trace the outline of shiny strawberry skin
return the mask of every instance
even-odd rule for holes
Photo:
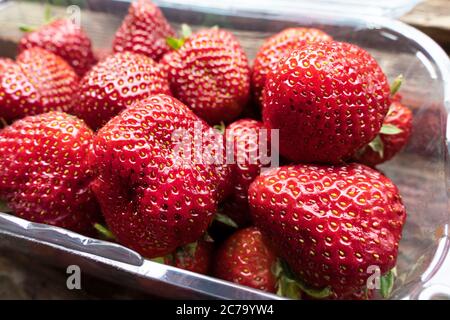
[[[152,59],[142,55],[129,52],[117,53],[105,59],[91,69],[82,79],[80,83],[80,90],[72,112],[85,121],[92,129],[97,130],[102,126],[110,119],[124,109],[132,104],[136,100],[142,99],[150,95],[160,93],[170,94],[169,87],[164,71]]]
[[[90,162],[97,171],[98,178],[93,187],[102,208],[103,214],[110,230],[114,233],[119,242],[150,258],[163,256],[172,252],[178,247],[194,242],[204,234],[217,210],[217,204],[219,197],[221,181],[229,179],[212,165],[195,162],[190,158],[177,159],[174,155],[174,144],[171,140],[175,130],[186,129],[191,134],[193,123],[200,124],[200,129],[205,131],[212,130],[183,104],[174,98],[166,95],[160,94],[138,101],[107,123],[96,135]]]
[[[403,131],[394,135],[379,134],[384,146],[383,151],[383,156],[368,146],[362,148],[362,153],[357,153],[354,160],[372,167],[391,159],[399,152],[400,152],[407,143],[411,134],[413,117],[410,109],[399,102],[394,101],[391,106],[391,110],[386,117],[383,123],[395,126]]]
[[[265,128],[262,122],[251,119],[242,119],[234,122],[227,127],[225,132],[227,143],[227,148],[233,148],[234,161],[231,165],[233,184],[233,190],[231,195],[223,205],[224,213],[234,220],[239,226],[244,226],[250,223],[250,219],[248,203],[248,189],[253,180],[260,174],[262,166],[259,147],[260,143],[264,143],[270,151],[270,132],[266,132],[267,141],[259,141],[260,134]]]
[[[167,256],[165,256],[164,260],[166,264],[174,266],[178,268],[202,274],[208,275],[210,272],[214,249],[214,244],[215,243],[203,240],[199,240],[196,245],[195,252],[190,252],[186,247],[182,247],[175,250],[175,252]]]
[[[0,78],[0,116],[9,122],[30,115],[35,115],[48,112],[53,110],[66,111],[70,108],[74,95],[77,90],[79,82],[78,77],[70,66],[61,58],[48,51],[38,48],[32,48],[22,52],[17,58],[16,63],[11,61],[2,64]]]
[[[276,293],[276,278],[272,272],[272,269],[277,259],[273,252],[267,245],[260,231],[254,227],[238,230],[224,242],[217,252],[214,264],[214,275],[219,278],[225,280],[268,292]]]
[[[281,60],[275,69],[268,75],[263,94],[263,121],[269,129],[280,129],[280,154],[295,162],[337,163],[354,155],[357,150],[374,139],[378,133],[390,105],[389,88],[386,78],[380,67],[371,55],[355,45],[337,42],[318,42],[306,44]]]
[[[163,15],[159,8],[149,0],[140,0],[131,3],[128,14],[125,18],[122,24],[116,33],[113,43],[113,48],[114,52],[123,52],[128,51],[145,55],[157,61],[170,49],[165,40],[169,37],[176,35],[170,25]]]
[[[63,58],[75,71],[81,78],[96,62],[92,49],[90,39],[78,25],[67,19],[59,19],[48,24],[33,32],[25,34],[20,41],[19,46],[19,52],[34,47],[39,47],[55,54]]]
[[[288,28],[278,33],[267,39],[259,49],[255,58],[252,70],[252,91],[257,104],[262,105],[262,93],[268,73],[273,69],[281,58],[288,55],[293,50],[300,47],[305,43],[321,41],[331,41],[332,37],[324,32],[314,28],[305,28],[298,27],[294,28]]]
[[[253,220],[274,247],[279,255],[286,260],[295,274],[312,287],[323,288],[329,286],[338,298],[358,292],[365,287],[369,276],[368,267],[374,265],[379,267],[383,275],[395,266],[401,234],[406,215],[397,187],[387,178],[377,171],[363,165],[354,163],[340,166],[299,165],[276,168],[265,172],[252,183],[249,190],[249,200]]]
[[[92,173],[88,166],[87,157],[93,137],[93,132],[80,120],[73,116],[60,112],[51,112],[35,116],[30,116],[16,122],[0,131],[0,194],[0,198],[6,200],[9,206],[17,216],[36,222],[49,224],[89,234],[93,231],[92,224],[98,222],[100,217],[98,205],[90,188]]]
[[[247,58],[237,39],[228,31],[217,29],[206,29],[198,32],[189,37],[181,48],[164,56],[161,62],[166,65],[171,90],[175,97],[187,105],[200,117],[211,124],[216,124],[222,121],[228,122],[238,117],[249,99],[250,83],[250,71]]]

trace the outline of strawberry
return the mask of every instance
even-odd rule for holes
[[[293,50],[300,47],[305,43],[321,41],[331,41],[332,37],[320,30],[312,28],[306,28],[297,27],[286,29],[278,33],[267,39],[259,49],[255,58],[252,71],[252,89],[255,100],[258,104],[262,105],[262,91],[264,87],[268,73],[276,66],[278,61],[283,57],[288,55]]]
[[[19,53],[29,48],[38,47],[44,49],[61,57],[72,66],[75,71],[81,78],[96,62],[92,49],[90,39],[78,25],[68,19],[58,19],[47,24],[35,31],[26,33],[19,42]]]
[[[270,152],[270,132],[266,131],[263,136],[264,126],[262,122],[250,119],[241,119],[230,124],[226,129],[226,133],[227,148],[232,148],[233,152],[233,162],[231,166],[233,177],[233,190],[232,194],[224,204],[224,213],[234,220],[239,225],[247,225],[250,221],[248,202],[248,188],[251,183],[260,173],[263,166],[270,164],[262,162],[264,156],[270,156],[270,154],[261,154],[260,147],[262,143]]]
[[[374,139],[379,132],[390,105],[389,88],[385,75],[373,57],[362,49],[352,44],[336,42],[316,42],[306,44],[281,60],[275,69],[270,72],[267,78],[263,95],[263,120],[268,129],[280,129],[280,154],[292,161],[303,162],[337,163],[346,158],[353,156],[356,151]]]
[[[202,239],[198,241],[176,249],[174,253],[164,256],[164,263],[170,265],[186,270],[206,275],[209,274],[210,269],[212,260],[213,251],[214,247],[213,242]]]
[[[393,158],[407,143],[412,129],[412,112],[405,106],[399,102],[394,101],[391,105],[390,109],[383,123],[382,129],[375,139],[366,146],[359,150],[354,157],[356,161],[372,167]]]
[[[250,72],[246,55],[237,40],[230,32],[214,28],[198,31],[178,44],[179,48],[163,57],[162,62],[166,66],[171,90],[175,97],[187,105],[200,117],[213,125],[222,121],[227,122],[232,120],[239,116],[248,100],[250,83]]]
[[[253,182],[249,189],[249,201],[253,220],[274,247],[276,251],[288,264],[293,272],[299,279],[312,288],[329,288],[333,297],[344,297],[357,292],[364,288],[370,275],[369,266],[378,266],[382,275],[389,273],[396,263],[399,242],[406,215],[397,187],[387,178],[377,171],[363,165],[354,163],[340,166],[302,165],[285,166],[266,171]]]
[[[174,32],[158,7],[149,0],[139,0],[130,4],[128,15],[125,18],[122,24],[116,33],[113,43],[113,48],[114,52],[120,52],[129,51],[145,55],[157,61],[167,52],[171,49],[166,42],[166,37],[174,36]]]
[[[213,270],[215,276],[221,279],[273,293],[276,292],[277,277],[271,272],[276,262],[276,256],[264,241],[262,234],[256,227],[249,227],[249,228],[238,230],[225,241],[219,249],[216,255]]]
[[[90,183],[92,179],[92,173],[88,167],[87,156],[93,137],[93,132],[79,119],[61,112],[50,112],[43,114],[24,118],[5,128],[0,131],[0,194],[0,198],[7,201],[8,205],[17,216],[36,222],[53,225],[84,233],[91,233],[93,224],[99,217],[99,210],[93,194],[90,190]]]
[[[98,178],[92,187],[100,203],[107,225],[119,242],[150,258],[163,256],[172,252],[177,248],[195,241],[204,234],[217,210],[217,205],[221,194],[220,187],[229,179],[222,167],[222,163],[217,164],[204,160],[198,161],[193,157],[205,152],[202,147],[217,147],[213,150],[220,150],[219,142],[215,143],[212,139],[207,139],[199,146],[184,139],[197,134],[193,129],[205,134],[214,131],[202,121],[187,107],[173,97],[160,94],[136,102],[115,117],[99,130],[94,140],[93,151],[90,157],[91,166],[97,170]],[[183,147],[190,146],[191,156],[184,155],[177,149],[179,140],[184,141]],[[209,150],[208,154],[219,154]],[[176,137],[181,133],[180,140]]]
[[[117,53],[105,59],[91,69],[83,78],[80,83],[81,88],[72,112],[85,121],[89,126],[95,130],[99,128],[103,125],[110,119],[136,100],[141,99],[153,94],[162,93],[169,93],[169,88],[166,76],[158,65],[152,59],[142,55],[128,52],[123,53]]]
[[[0,64],[0,118],[4,118],[8,122],[30,115],[35,115],[54,110],[66,111],[69,109],[78,86],[79,79],[71,67],[61,58],[48,51],[38,48],[32,48],[22,52],[17,58],[16,63],[10,60],[4,61]]]

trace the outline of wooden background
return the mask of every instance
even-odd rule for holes
[[[105,298],[116,299],[149,298],[149,296],[138,292],[83,275],[83,289],[78,291],[69,291],[66,287],[66,277],[65,270],[59,270],[36,263],[29,258],[10,251],[0,251],[0,299],[101,299]],[[422,30],[436,40],[446,51],[450,53],[450,0],[426,0],[400,19]],[[13,6],[4,8],[0,12],[0,27],[2,28],[0,40],[0,47],[3,55],[14,56],[17,43],[21,35],[15,22],[21,19],[25,22],[31,24],[38,24],[41,20],[41,12],[34,10],[27,10],[27,15]],[[120,23],[119,19],[113,21],[101,14],[95,14],[91,20],[89,32],[97,46],[102,47],[104,40],[107,44],[111,39],[104,39],[98,35],[104,35],[103,27],[116,28]],[[32,6],[32,4],[23,4]]]

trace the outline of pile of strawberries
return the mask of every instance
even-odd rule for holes
[[[367,282],[375,265],[383,276],[381,295],[386,296],[391,287],[406,212],[396,185],[373,167],[395,156],[407,143],[412,128],[412,115],[397,93],[399,80],[390,85],[374,57],[356,45],[335,41],[323,31],[309,28],[289,28],[267,39],[258,51],[252,67],[239,42],[230,31],[214,27],[193,33],[184,25],[180,39],[158,8],[148,0],[140,0],[132,4],[114,39],[112,53],[100,60],[94,56],[89,39],[79,26],[60,18],[23,36],[16,61],[3,57],[0,61],[0,197],[15,215],[33,221],[66,228],[91,236],[106,236],[140,253],[146,258],[292,298],[315,299],[368,299],[375,294]],[[190,154],[181,154],[174,137],[180,134]],[[261,114],[260,118],[242,118],[242,114]],[[281,165],[265,160],[277,158],[279,152]],[[213,161],[196,161],[206,154]],[[200,133],[203,138],[200,146],[194,138]],[[262,144],[268,149],[263,158]]]

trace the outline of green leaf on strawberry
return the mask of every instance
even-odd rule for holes
[[[381,158],[383,158],[384,154],[384,145],[380,135],[377,135],[368,145],[372,150],[378,153]]]
[[[185,24],[182,24],[181,27],[181,32],[183,39],[185,39],[189,37],[192,33],[192,31],[189,25]]]
[[[8,213],[12,212],[12,211],[5,202],[1,201],[0,202],[0,212],[4,213]]]
[[[392,292],[395,280],[396,274],[396,268],[394,268],[380,278],[380,293],[382,297],[386,299],[390,297]]]
[[[167,44],[173,49],[176,50],[180,49],[183,45],[185,41],[186,40],[181,38],[181,39],[173,37],[168,37],[166,40]]]
[[[328,297],[332,294],[330,287],[326,287],[322,289],[313,288],[307,285],[302,281],[295,276],[286,262],[282,259],[278,259],[272,271],[277,278],[277,295],[294,299],[300,299],[302,290],[308,295],[314,298],[319,299],[323,299]]]
[[[391,124],[383,124],[382,128],[381,126],[380,134],[390,135],[394,135],[398,134],[402,132],[402,130],[396,126]]]
[[[106,227],[99,223],[95,223],[94,226],[94,227],[97,231],[99,234],[99,235],[108,240],[115,240],[115,237],[113,233]]]
[[[222,223],[226,225],[237,229],[238,227],[237,223],[229,217],[227,215],[220,213],[216,213],[215,217],[213,218],[217,221]]]
[[[400,75],[396,77],[396,78],[392,84],[390,90],[391,96],[393,96],[397,93],[401,86],[403,81],[404,80],[403,75],[400,74]]]

